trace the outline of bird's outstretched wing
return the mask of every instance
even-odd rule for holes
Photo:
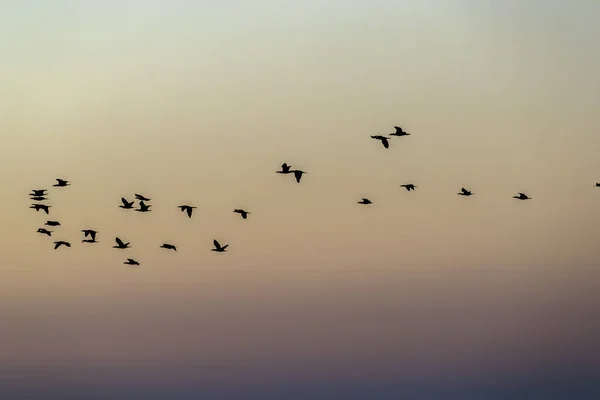
[[[216,249],[220,249],[221,247],[219,243],[215,238],[213,241],[213,243]]]
[[[186,210],[186,212],[189,218],[191,218],[193,210],[191,207],[187,207]]]
[[[54,249],[56,250],[59,246],[60,248],[61,243],[59,242],[55,242],[55,243]]]
[[[382,138],[381,140],[383,145],[386,149],[389,148],[389,143],[387,139],[388,138]]]
[[[122,196],[121,200],[124,206],[129,206],[129,202],[123,197]]]
[[[227,244],[225,245],[220,249],[224,250],[230,245]]]
[[[118,237],[116,237],[115,240],[118,246],[124,246],[124,244],[122,240]]]

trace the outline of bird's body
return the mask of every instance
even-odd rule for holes
[[[124,243],[118,236],[117,238],[116,236],[115,241],[118,244],[112,247],[114,248],[123,249],[131,248],[129,247],[130,243],[131,242]]]
[[[300,183],[301,179],[303,174],[305,174],[307,173],[301,170],[294,170],[293,172],[297,183]]]
[[[595,186],[596,187],[600,187],[600,183],[596,183]]]
[[[151,205],[146,205],[143,200],[141,202],[140,200],[139,207],[140,207],[139,209],[135,209],[135,211],[142,212],[148,212],[152,211],[150,209]]]
[[[160,246],[162,248],[163,248],[171,250],[177,251],[177,250],[176,246],[175,246],[171,244],[165,243]]]
[[[178,206],[182,212],[186,212],[189,218],[191,218],[192,217],[193,209],[198,208],[194,206],[185,205],[182,205]]]
[[[40,228],[36,231],[39,233],[46,234],[47,236],[51,236],[52,231],[50,231],[44,228]]]
[[[248,214],[250,214],[250,212],[248,212],[242,209],[234,209],[233,212],[235,213],[239,213],[243,219],[246,219]]]
[[[61,225],[60,222],[56,221],[45,221],[47,222],[43,225],[50,226],[59,226]]]
[[[461,192],[457,193],[459,195],[466,196],[470,196],[474,194],[469,190],[468,190],[463,187],[462,189],[461,187]]]
[[[134,204],[134,201],[129,202],[128,200],[123,197],[121,199],[122,203],[123,204],[118,207],[125,209],[132,209]]]
[[[399,186],[406,188],[405,189],[408,191],[415,190],[416,187],[419,187],[412,184],[404,184]]]
[[[93,242],[94,241],[96,237],[97,231],[90,229],[83,229],[85,230],[80,231],[84,233],[84,237],[86,237],[90,236]]]
[[[360,204],[368,205],[373,203],[368,199],[366,198],[361,198],[363,199],[357,203]]]
[[[276,173],[283,174],[288,174],[292,172],[291,169],[291,165],[286,164],[288,163],[284,163],[281,165],[281,169],[280,171],[276,171]]]
[[[227,247],[229,246],[228,244],[221,246],[219,242],[215,239],[214,241],[213,239],[214,248],[210,250],[212,251],[219,252],[225,252]]]
[[[531,198],[527,196],[527,195],[523,193],[519,193],[518,195],[512,197],[520,200],[526,200],[531,199]]]
[[[65,187],[70,185],[70,182],[66,180],[56,178],[57,183],[52,186],[56,187]]]
[[[381,141],[385,149],[389,148],[389,142],[387,137],[380,135],[371,135],[371,138]]]
[[[135,198],[138,200],[143,201],[150,201],[152,200],[144,196],[139,194],[135,194]]]
[[[32,193],[29,194],[32,196],[45,196],[47,191],[46,189],[34,189],[33,188]]]
[[[37,211],[42,210],[47,214],[49,214],[49,208],[53,206],[51,206],[43,204],[33,204],[29,207],[36,210]]]
[[[407,136],[411,134],[406,132],[402,129],[402,128],[398,126],[394,126],[395,130],[395,132],[394,133],[390,133],[390,136]]]
[[[69,242],[63,241],[57,241],[53,243],[55,244],[54,248],[55,250],[59,248],[62,244],[63,245],[67,247],[71,247],[71,244]]]
[[[32,195],[31,200],[38,201],[43,201],[47,200],[47,198],[42,196],[33,196]]]
[[[133,259],[129,258],[124,263],[124,264],[129,265],[135,266],[139,266],[140,264],[139,262]]]
[[[84,239],[83,238],[82,243],[97,243],[99,242],[94,239]]]

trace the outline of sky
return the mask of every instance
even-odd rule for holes
[[[600,90],[599,3],[595,1],[358,0],[252,1],[36,1],[0,3],[0,168],[3,180],[0,242],[0,397],[8,400],[25,398],[266,399],[416,399],[595,398],[600,390],[600,341],[599,271],[600,183]],[[145,214],[118,208],[122,196],[132,200],[135,192],[151,197],[152,212]],[[28,191],[49,188],[50,216],[29,209]],[[391,139],[389,150],[368,136],[390,133],[398,124],[412,135]],[[274,174],[284,161],[307,172],[299,185],[291,175]],[[50,238],[35,232],[48,219],[61,221]],[[81,244],[81,229],[97,229],[99,244]],[[115,235],[131,242],[131,250],[112,249]],[[176,208],[181,203],[198,206],[191,220]],[[226,253],[211,252],[213,238],[230,245]],[[53,240],[70,240],[72,247],[53,250]],[[73,182],[68,188],[53,188],[56,177]],[[245,221],[231,210],[240,207],[252,212]],[[122,265],[128,256],[140,261],[139,269]],[[474,197],[456,196],[462,186],[473,190]],[[532,199],[520,202],[511,196],[525,191]],[[158,248],[165,242],[176,244],[177,253]],[[418,190],[407,192],[399,185],[414,182]],[[356,204],[363,196],[374,201],[370,206]]]

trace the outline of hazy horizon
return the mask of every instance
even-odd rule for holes
[[[0,97],[1,158],[4,179],[0,261],[0,388],[1,398],[127,398],[340,398],[351,399],[424,398],[573,398],[600,394],[593,381],[600,380],[599,254],[596,241],[600,234],[600,152],[599,3],[584,0],[571,4],[559,1],[373,0],[218,2],[101,1],[9,2],[0,6]],[[134,192],[151,197],[152,212],[145,214],[119,208],[121,196],[133,201]],[[49,188],[50,216],[29,209],[28,191]],[[412,134],[391,140],[388,150],[369,135],[391,133],[397,124]],[[291,175],[274,174],[284,161],[307,172],[299,185]],[[50,238],[35,232],[47,220],[61,221]],[[81,244],[85,228],[97,229],[99,244]],[[111,249],[115,235],[131,242],[131,250]],[[230,245],[225,254],[211,252],[213,238]],[[176,207],[182,203],[198,206],[191,220]],[[53,251],[53,240],[69,240],[74,247]],[[56,177],[73,182],[68,188],[53,188]],[[128,256],[140,261],[139,269],[122,265]],[[177,253],[158,248],[165,241],[177,245]],[[247,220],[232,212],[235,207],[251,211]],[[467,198],[455,194],[464,186],[476,194]],[[532,197],[526,202],[511,198],[520,191]],[[409,192],[398,186],[414,182],[418,190]],[[356,204],[363,196],[375,202],[367,207]]]

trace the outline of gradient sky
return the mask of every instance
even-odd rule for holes
[[[0,240],[0,395],[4,398],[119,398],[132,395],[152,398],[347,399],[447,398],[513,398],[537,392],[539,398],[570,398],[600,390],[587,385],[600,377],[600,251],[600,188],[600,113],[600,3],[596,1],[357,0],[251,1],[134,0],[44,1],[7,1],[0,4],[0,165],[3,177]],[[70,240],[74,247],[53,252],[51,240],[34,232],[48,218],[29,208],[28,190],[50,187],[51,217],[62,222],[52,238]],[[138,192],[152,198],[153,213],[143,214],[119,210],[120,198]],[[388,151],[368,135],[391,132],[398,123],[414,135],[392,139]],[[274,174],[283,161],[308,172],[299,186],[292,177]],[[82,246],[80,229],[97,228],[99,244]],[[212,238],[231,244],[227,254],[211,253]],[[116,234],[133,244],[124,253],[111,248]],[[191,220],[175,207],[184,202],[199,207]],[[51,188],[56,177],[72,180],[71,188]],[[121,264],[129,255],[143,263],[137,270]],[[245,222],[231,210],[239,207],[253,212]],[[477,195],[466,199],[455,194],[464,185]],[[523,190],[533,198],[523,203],[510,197]],[[167,241],[180,249],[172,254],[157,247]],[[408,181],[420,186],[410,194],[398,186]],[[366,208],[355,204],[363,196],[376,203]]]

